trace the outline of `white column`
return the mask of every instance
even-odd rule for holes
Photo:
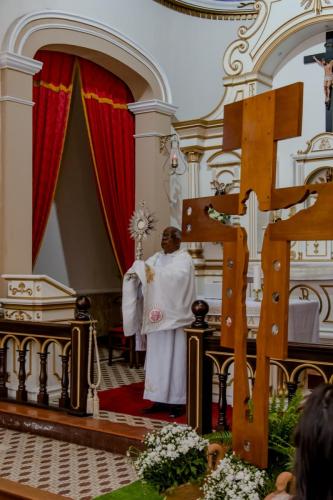
[[[188,147],[182,148],[183,153],[186,155],[188,167],[188,198],[199,198],[199,176],[200,164],[201,158],[203,154],[203,148],[196,146],[191,148]],[[198,242],[189,243],[188,250],[193,260],[196,267],[203,267],[205,264],[202,243]]]
[[[0,107],[1,125],[0,148],[0,236],[1,240],[0,257],[0,273],[31,274],[32,270],[32,132],[32,93],[33,75],[41,69],[43,63],[26,57],[4,51],[0,56]],[[4,291],[4,285],[2,281],[0,291]]]
[[[145,202],[150,211],[154,212],[157,219],[157,230],[152,232],[149,238],[144,241],[144,259],[160,249],[161,235],[164,228],[170,225],[170,215],[169,192],[169,184],[166,184],[164,167],[165,157],[160,150],[160,139],[162,136],[169,135],[171,131],[171,120],[176,111],[177,107],[163,102],[159,100],[150,100],[148,101],[140,101],[129,104],[129,109],[135,114],[136,122],[135,144],[136,148],[136,181],[135,194],[136,208],[141,201]]]

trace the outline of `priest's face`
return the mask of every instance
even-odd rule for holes
[[[161,246],[164,251],[164,253],[172,253],[180,248],[180,240],[176,237],[175,233],[175,229],[171,227],[169,227],[164,230],[162,235]]]

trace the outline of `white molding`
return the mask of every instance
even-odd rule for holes
[[[26,105],[32,107],[36,104],[32,101],[16,97],[10,96],[0,96],[0,102],[14,102],[14,103]]]
[[[87,295],[92,294],[96,295],[101,294],[114,293],[121,294],[122,292],[122,288],[108,288],[104,289],[81,289],[77,290],[77,294],[78,296],[83,295]]]
[[[137,114],[145,113],[156,112],[170,116],[172,116],[177,112],[178,107],[167,103],[157,99],[152,99],[154,100],[140,101],[128,104],[128,109],[136,115]]]
[[[36,11],[19,18],[6,34],[4,41],[4,50],[21,54],[28,39],[35,32],[47,29],[59,29],[87,34],[105,41],[123,50],[145,66],[153,75],[161,91],[162,98],[168,103],[172,103],[172,98],[171,89],[166,74],[163,69],[151,54],[142,49],[138,44],[119,31],[112,28],[108,25],[93,19],[87,18],[71,13],[55,10],[45,10],[41,11]],[[65,22],[57,24],[46,21],[56,19],[62,20]],[[32,27],[28,27],[29,23],[33,23]],[[77,26],[68,23],[77,23]]]
[[[163,134],[153,131],[155,132],[148,132],[144,133],[134,134],[134,137],[135,139],[142,138],[159,137],[158,138],[165,136]]]
[[[188,7],[196,7],[208,12],[210,11],[223,13],[227,11],[227,13],[231,11],[234,12],[238,9],[240,15],[254,12],[254,8],[252,6],[243,8],[244,6],[241,4],[245,3],[241,1],[235,2],[225,0],[219,4],[215,1],[211,0],[179,0],[179,3],[183,4]]]
[[[31,75],[38,73],[42,69],[43,63],[39,61],[20,55],[8,51],[6,52],[0,52],[0,69],[10,69],[15,70]]]

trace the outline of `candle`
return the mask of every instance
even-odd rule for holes
[[[175,153],[172,155],[171,166],[175,168],[178,166],[178,159],[176,154]]]
[[[256,290],[261,290],[261,269],[260,265],[255,265],[253,271],[253,289]]]

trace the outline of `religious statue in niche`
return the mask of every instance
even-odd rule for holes
[[[324,89],[325,103],[327,107],[329,107],[333,77],[333,60],[327,61],[324,58],[320,60],[315,56],[313,56],[313,58],[317,64],[319,64],[324,70]]]
[[[268,451],[269,367],[270,358],[285,359],[288,354],[288,334],[290,241],[327,240],[333,239],[333,227],[330,214],[333,208],[333,183],[313,184],[277,189],[275,185],[277,141],[301,135],[303,84],[297,83],[227,105],[224,109],[224,127],[223,150],[228,152],[242,147],[240,193],[184,200],[183,211],[183,241],[207,242],[218,241],[223,244],[223,274],[221,332],[221,345],[235,350],[234,377],[234,400],[232,429],[233,439],[233,450],[244,459],[262,467],[267,467]],[[273,221],[266,227],[262,251],[263,293],[260,321],[256,343],[256,372],[252,396],[252,412],[248,405],[250,394],[246,361],[247,343],[246,295],[248,260],[247,235],[244,227],[227,224],[209,216],[209,208],[227,215],[243,215],[246,211],[246,204],[251,190],[257,194],[259,210],[266,211],[286,209],[303,202],[316,192],[318,197],[313,205],[295,213],[291,210],[289,219]]]

